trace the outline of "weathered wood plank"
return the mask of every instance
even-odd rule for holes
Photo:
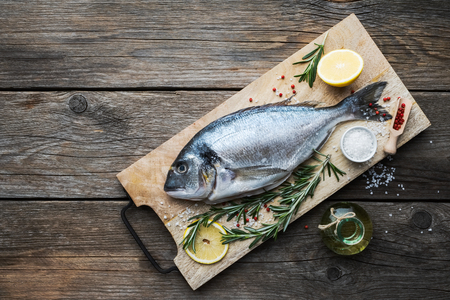
[[[450,72],[446,66],[450,63],[450,47],[449,8],[445,1],[410,0],[396,1],[360,1],[345,3],[311,0],[298,2],[250,1],[206,1],[195,2],[175,1],[118,2],[105,4],[101,1],[68,1],[53,3],[46,1],[23,2],[10,0],[0,3],[0,89],[65,88],[216,88],[239,89],[245,86],[308,43],[318,35],[352,13],[356,14],[408,88],[418,90],[447,90],[450,85]]]
[[[378,298],[407,299],[423,297],[437,299],[448,299],[449,287],[450,254],[447,250],[450,212],[450,204],[431,202],[357,202],[365,208],[372,218],[374,225],[373,239],[365,251],[353,257],[344,257],[334,254],[322,244],[317,226],[323,213],[332,202],[327,201],[321,204],[292,224],[286,233],[280,235],[277,241],[269,241],[256,249],[196,291],[192,291],[181,275],[176,272],[164,275],[154,270],[120,220],[120,210],[127,202],[121,201],[0,201],[0,299],[21,299],[31,297],[45,299],[63,298],[67,299],[96,298],[121,299],[125,298],[198,299],[222,298],[231,293],[241,299],[272,299],[278,297],[302,299],[346,299],[353,297],[368,299]],[[163,267],[170,267],[177,250],[172,238],[154,212],[145,207],[131,209],[127,215],[144,242]],[[416,212],[427,211],[431,217],[431,226],[427,228],[418,228],[413,221]]]
[[[103,92],[84,91],[80,92],[0,92],[0,198],[86,198],[124,198],[124,193],[115,176],[119,172],[170,138],[234,94],[234,91],[222,91],[213,93],[207,91],[145,92]],[[385,189],[373,189],[373,196],[366,188],[365,178],[358,178],[334,195],[332,199],[357,199],[361,197],[390,200],[419,199],[437,200],[450,198],[450,162],[448,150],[450,129],[445,110],[450,94],[445,92],[415,92],[413,96],[432,123],[431,127],[399,149],[393,161],[382,161],[388,168],[396,168],[394,181]],[[83,113],[76,113],[69,108],[71,96],[80,94],[86,97],[89,106]],[[403,184],[407,192],[403,191],[397,184]]]

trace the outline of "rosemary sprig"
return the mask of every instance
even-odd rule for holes
[[[199,227],[202,225],[206,227],[215,222],[224,216],[227,216],[227,222],[235,218],[236,222],[240,222],[242,217],[245,226],[247,217],[258,219],[259,212],[262,206],[280,196],[280,204],[290,204],[287,206],[268,206],[275,212],[274,217],[278,218],[280,222],[273,224],[263,224],[263,227],[256,230],[250,227],[244,227],[248,232],[242,230],[236,229],[231,230],[225,227],[227,234],[223,236],[223,243],[230,243],[236,240],[241,240],[254,237],[255,241],[249,246],[251,247],[261,239],[265,240],[273,236],[276,238],[278,232],[278,228],[282,225],[285,231],[292,217],[296,214],[301,203],[308,195],[312,196],[315,189],[320,180],[320,173],[325,179],[325,171],[326,169],[331,177],[331,170],[339,181],[338,175],[346,174],[333,165],[330,161],[330,155],[325,155],[315,150],[316,154],[325,158],[323,161],[314,156],[312,157],[320,163],[317,165],[300,167],[294,174],[294,183],[285,182],[277,189],[264,193],[264,194],[246,198],[239,203],[231,202],[226,206],[212,206],[209,211],[193,216],[188,220],[196,220],[187,227],[193,227],[180,244],[183,244],[183,249],[190,247],[196,252],[194,243]],[[322,167],[316,175],[312,171],[318,166]]]
[[[312,51],[304,56],[301,61],[293,63],[293,65],[309,62],[308,66],[303,73],[298,75],[294,75],[294,77],[300,77],[298,82],[307,81],[311,89],[316,78],[318,64],[324,52],[324,46],[326,38],[327,38],[328,32],[327,32],[321,45],[314,43],[317,47]]]
[[[204,213],[196,215],[188,219],[190,220],[196,220],[187,227],[193,227],[182,241],[183,249],[186,249],[191,246],[194,253],[196,253],[194,243],[200,224],[206,227],[226,215],[227,217],[227,222],[235,218],[238,223],[242,217],[244,225],[247,223],[247,217],[255,218],[257,219],[261,207],[279,196],[279,193],[270,191],[260,195],[246,198],[239,203],[231,202],[226,206],[211,206],[210,210]]]
[[[279,231],[286,230],[291,221],[292,217],[296,215],[302,202],[309,196],[313,197],[315,189],[320,182],[322,176],[325,180],[325,175],[326,171],[331,178],[331,170],[339,182],[339,176],[346,174],[330,162],[331,155],[325,155],[315,150],[315,153],[325,158],[322,160],[314,156],[314,159],[319,162],[317,165],[300,167],[294,174],[295,182],[292,184],[287,183],[280,188],[278,192],[281,199],[278,206],[270,205],[269,207],[274,213],[273,217],[278,220],[272,224],[263,223],[261,228],[255,229],[245,226],[244,228],[246,231],[238,229],[229,229],[223,226],[227,233],[222,236],[222,241],[224,244],[233,242],[239,240],[245,240],[255,238],[248,248],[250,248],[260,241],[265,241],[272,237],[276,239]],[[320,171],[313,172],[318,166]]]

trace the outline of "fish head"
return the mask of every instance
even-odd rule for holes
[[[215,180],[215,168],[206,160],[200,156],[190,153],[181,153],[173,163],[169,170],[164,187],[164,191],[170,196],[174,198],[196,201],[205,200],[213,189]]]

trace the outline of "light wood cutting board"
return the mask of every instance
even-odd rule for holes
[[[291,65],[315,48],[314,43],[322,43],[325,33],[250,84],[200,119],[117,175],[118,179],[127,191],[137,206],[148,205],[156,212],[172,235],[178,247],[178,253],[174,261],[180,271],[191,287],[195,290],[252,250],[248,248],[252,240],[232,243],[226,256],[218,263],[211,265],[202,265],[189,258],[180,245],[189,217],[208,210],[208,205],[173,199],[167,196],[163,188],[168,169],[184,145],[202,128],[218,118],[245,107],[277,102],[292,94],[291,84],[295,84],[296,94],[294,101],[316,100],[330,105],[334,105],[355,91],[373,82],[386,80],[388,84],[381,98],[391,96],[389,111],[393,112],[397,97],[407,98],[413,101],[411,113],[403,135],[398,139],[398,146],[401,146],[429,126],[430,122],[414,100],[402,82],[355,15],[352,14],[329,30],[325,46],[325,53],[342,48],[350,49],[359,53],[364,59],[364,70],[358,79],[349,87],[339,88],[328,86],[317,77],[312,89],[304,82],[299,84],[293,76],[302,72],[307,65]],[[325,183],[319,184],[314,196],[303,203],[295,219],[304,214],[368,169],[386,156],[382,149],[388,138],[390,121],[386,124],[361,121],[353,121],[339,125],[320,152],[332,155],[332,162],[348,174],[338,183],[335,178],[327,178]],[[371,162],[360,164],[352,163],[344,157],[339,148],[340,139],[346,128],[357,125],[366,126],[382,133],[377,134],[378,150]],[[261,218],[263,222],[269,222],[272,214],[265,212]],[[233,229],[234,224],[225,220],[219,220],[221,224]],[[278,97],[272,90],[273,86],[283,93],[283,98]],[[286,79],[279,79],[283,74]],[[248,102],[251,97],[254,102]]]

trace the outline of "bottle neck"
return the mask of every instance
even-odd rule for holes
[[[336,228],[337,238],[342,242],[348,245],[354,245],[360,242],[363,238],[365,230],[363,223],[356,217],[346,218],[340,221]]]

